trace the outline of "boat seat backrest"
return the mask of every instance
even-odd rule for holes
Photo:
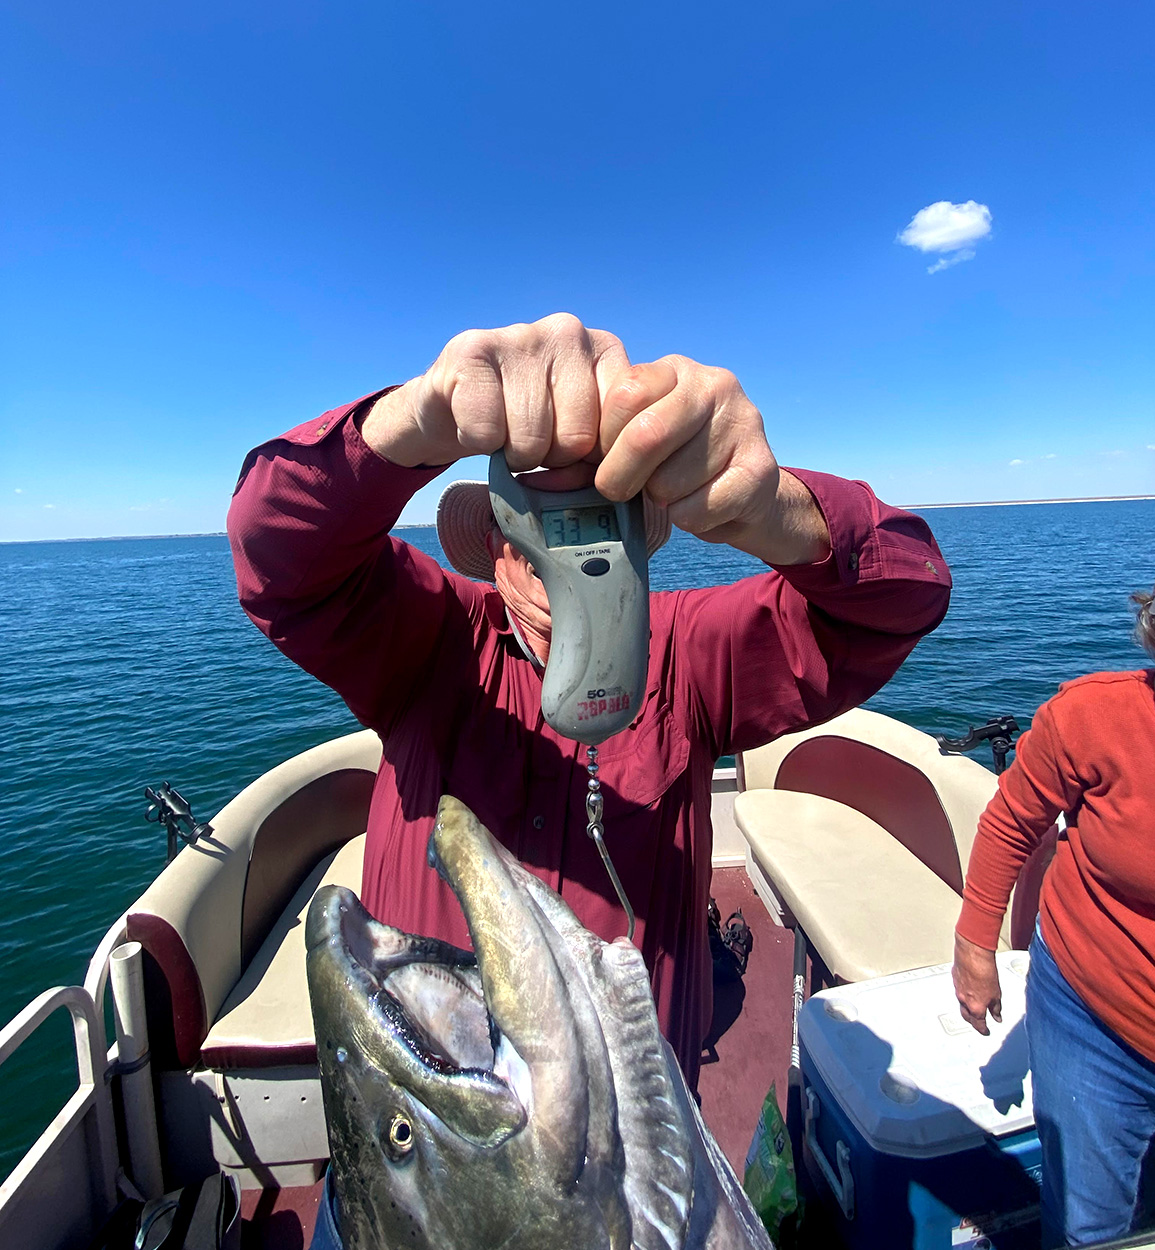
[[[880,714],[854,708],[825,724],[785,736],[739,757],[739,785],[741,789],[784,789],[811,792],[853,807],[885,829],[960,896],[978,819],[998,785],[996,776],[972,759],[942,755],[933,737]]]
[[[868,743],[835,735],[822,735],[797,744],[781,762],[776,783],[778,789],[813,793],[853,807],[883,827],[952,889],[961,894],[963,873],[950,823],[933,783],[918,768]]]
[[[376,773],[362,768],[340,768],[308,782],[268,814],[254,834],[249,859],[241,921],[241,964],[247,966],[305,877],[323,857],[364,832]]]
[[[307,874],[326,855],[365,831],[371,792],[381,755],[380,740],[368,729],[324,744],[280,764],[243,790],[212,820],[213,834],[184,849],[127,912],[128,937],[141,941],[146,953],[146,985],[151,1049],[159,1066],[192,1066],[211,1024],[246,966]]]

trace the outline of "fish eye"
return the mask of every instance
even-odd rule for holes
[[[412,1123],[405,1115],[398,1113],[393,1119],[389,1127],[388,1140],[392,1152],[399,1156],[407,1154],[413,1149],[414,1139]]]

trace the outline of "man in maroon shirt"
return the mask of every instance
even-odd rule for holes
[[[623,914],[586,828],[584,751],[543,722],[540,672],[550,645],[549,602],[530,565],[495,529],[486,534],[495,587],[448,572],[389,532],[414,492],[462,456],[504,449],[514,472],[544,466],[557,490],[593,482],[608,499],[624,501],[643,489],[684,530],[754,555],[771,567],[729,587],[652,594],[650,655],[645,700],[637,719],[598,751],[607,843],[637,918],[636,940],[650,969],[660,1023],[693,1087],[713,1001],[706,921],[711,852],[710,777],[716,759],[835,715],[874,694],[947,611],[949,572],[923,520],[880,503],[864,484],[777,466],[759,414],[731,373],[675,356],[632,367],[618,338],[561,313],[530,325],[466,332],[452,340],[424,375],[313,420],[249,454],[228,518],[241,600],[252,620],[292,659],[338,691],[361,722],[380,734],[384,754],[371,805],[363,882],[364,903],[381,921],[462,944],[468,937],[456,900],[424,859],[440,794],[458,796],[528,866],[563,896],[586,926],[608,941],[624,932]]]

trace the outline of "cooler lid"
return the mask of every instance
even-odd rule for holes
[[[1032,1127],[1034,1121],[1024,1017],[1028,952],[1007,950],[996,955],[1002,993],[1002,1024],[988,1020],[991,1034],[984,1038],[960,1017],[949,965],[920,969],[822,991],[805,1003],[799,1018],[799,1039],[804,1067],[816,1072],[866,1141],[884,1153],[920,1157],[951,1153],[980,1144],[986,1134],[1002,1136]]]

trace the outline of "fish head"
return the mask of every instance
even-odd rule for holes
[[[527,874],[462,805],[443,798],[430,844],[430,863],[448,879],[465,911],[475,951],[407,933],[373,920],[351,891],[331,885],[316,892],[306,923],[307,966],[341,1234],[346,1250],[391,1245],[419,1247],[536,1246],[624,1248],[630,1245],[630,1215],[622,1184],[624,1165],[612,1074],[597,1014],[566,962],[573,957],[539,906]]]

